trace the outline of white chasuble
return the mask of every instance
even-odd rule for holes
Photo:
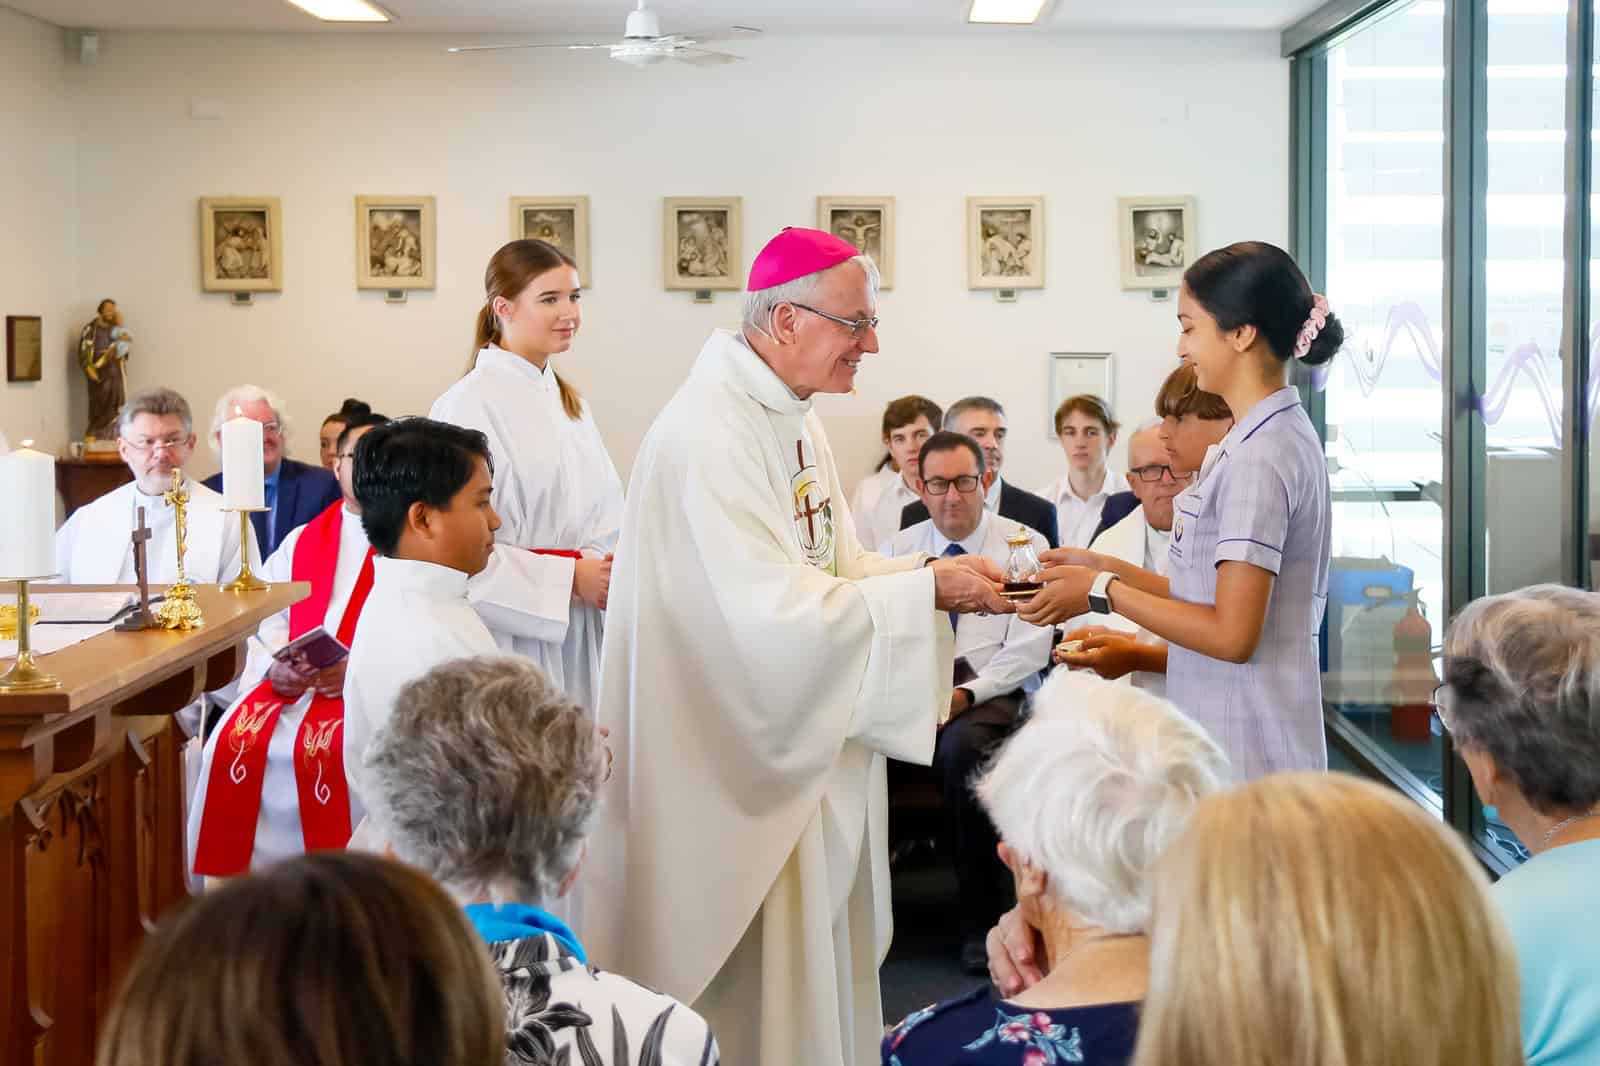
[[[136,580],[131,534],[137,526],[137,509],[143,507],[151,539],[145,543],[150,584],[168,584],[176,579],[176,542],[175,509],[159,496],[146,496],[130,481],[78,509],[56,532],[55,547],[60,582],[82,584],[133,584]],[[185,483],[191,499],[187,507],[185,572],[192,584],[217,584],[233,580],[240,568],[240,537],[237,516],[220,510],[222,497],[195,480]],[[252,568],[259,568],[260,560],[252,537]]]
[[[492,503],[503,522],[496,539],[520,552],[497,553],[488,570],[474,578],[469,595],[503,648],[533,659],[572,700],[592,714],[597,689],[604,614],[572,597],[574,558],[533,553],[554,550],[601,558],[615,549],[622,512],[622,485],[586,403],[579,420],[570,419],[563,408],[555,375],[495,346],[479,351],[475,367],[434,403],[429,417],[486,433],[494,462]]]
[[[947,616],[934,608],[933,577],[921,556],[892,560],[861,551],[821,421],[736,335],[718,330],[644,440],[633,471],[612,583],[598,716],[616,755],[616,772],[590,844],[584,937],[597,963],[692,1003],[711,1023],[728,1062],[817,1066],[876,1062],[882,1029],[877,973],[891,934],[886,843],[885,755],[926,764],[932,757],[937,719],[950,700],[953,640]]]

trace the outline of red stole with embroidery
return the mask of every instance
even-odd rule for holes
[[[265,679],[243,700],[216,743],[196,852],[195,873],[213,876],[233,876],[247,871],[253,852],[269,746],[279,714],[289,702],[276,694]],[[295,738],[294,765],[305,851],[345,848],[352,831],[348,785],[343,763],[343,700],[314,695]],[[292,561],[292,579],[311,583],[312,595],[290,607],[291,641],[322,624],[330,602],[342,533],[343,501],[338,501],[304,527],[296,545]],[[369,548],[335,635],[348,647],[374,578],[373,551]]]

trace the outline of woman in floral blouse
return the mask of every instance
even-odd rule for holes
[[[376,737],[364,763],[374,794],[373,817],[395,855],[433,875],[467,905],[467,915],[487,944],[504,988],[506,1011],[506,1066],[565,1064],[599,1066],[717,1066],[718,1047],[704,1019],[682,1003],[593,965],[574,930],[541,907],[571,890],[611,760],[592,723],[525,658],[490,658],[448,661],[401,690],[392,717]]]
[[[1003,840],[1002,857],[1013,874],[1021,917],[1040,934],[1047,973],[1041,981],[1010,1000],[997,999],[989,987],[910,1015],[884,1039],[882,1053],[885,1066],[1045,1066],[1060,1063],[1123,1066],[1133,1057],[1139,1008],[1149,976],[1147,929],[1154,865],[1201,799],[1219,788],[1226,774],[1226,759],[1205,732],[1163,700],[1129,686],[1109,683],[1087,674],[1059,670],[1035,697],[1033,718],[1008,742],[976,789]]]

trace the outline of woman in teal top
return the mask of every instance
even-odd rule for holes
[[[1595,921],[1594,902],[1600,883],[1600,594],[1547,583],[1472,602],[1453,621],[1445,641],[1445,680],[1436,698],[1439,715],[1452,734],[1484,803],[1493,806],[1534,855],[1525,865],[1502,878],[1492,889],[1512,936],[1521,969],[1523,1042],[1528,1066],[1587,1066],[1600,1062],[1600,922]]]

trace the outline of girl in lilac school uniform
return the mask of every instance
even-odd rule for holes
[[[1018,613],[1027,622],[1050,625],[1088,610],[1118,613],[1170,642],[1167,697],[1207,729],[1229,756],[1237,781],[1279,771],[1327,768],[1316,636],[1325,610],[1330,552],[1330,491],[1322,444],[1288,379],[1291,360],[1311,366],[1326,364],[1343,345],[1343,327],[1285,251],[1263,242],[1242,242],[1209,253],[1187,269],[1179,296],[1180,356],[1194,363],[1200,389],[1221,395],[1236,418],[1206,478],[1178,499],[1171,539],[1168,578],[1094,552],[1066,548],[1046,553],[1046,588]]]

